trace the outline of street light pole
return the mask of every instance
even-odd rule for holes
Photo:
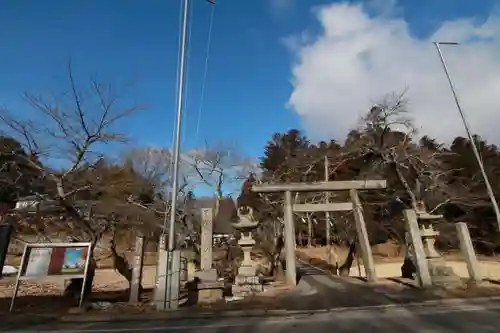
[[[180,64],[180,69],[178,87],[177,112],[176,119],[175,139],[174,144],[174,159],[173,163],[172,188],[171,206],[170,213],[168,239],[168,251],[173,251],[175,248],[175,223],[176,213],[175,208],[177,204],[178,194],[178,177],[179,171],[180,149],[181,126],[183,105],[184,80],[185,62],[185,52],[187,37],[187,30],[188,8],[189,0],[184,0],[184,9],[182,27],[181,47]],[[211,4],[215,6],[215,0],[205,0]],[[164,232],[166,232],[166,218],[164,224]]]
[[[189,0],[184,0],[184,8],[182,28],[181,46],[180,65],[180,70],[179,74],[177,106],[176,124],[174,146],[174,154],[172,183],[172,191],[168,237],[168,251],[170,252],[174,250],[175,246],[175,227],[176,209],[178,194],[178,181],[180,149],[181,125],[183,105],[184,80],[185,58],[185,54],[187,30],[188,6]],[[166,232],[166,226],[164,224],[164,232]]]
[[[437,50],[451,90],[453,94],[456,105],[462,120],[463,124],[468,136],[471,143],[474,154],[477,161],[485,183],[489,197],[493,206],[494,211],[496,216],[497,224],[500,231],[500,211],[493,191],[487,175],[480,155],[472,134],[464,112],[460,104],[454,85],[450,76],[446,62],[440,48],[440,45],[459,45],[458,43],[450,42],[433,42]]]
[[[158,256],[155,297],[157,304],[157,309],[165,309],[165,305],[168,304],[168,308],[177,308],[177,301],[174,290],[179,289],[174,284],[176,280],[174,277],[174,260],[179,260],[174,258],[174,252],[176,245],[175,231],[176,213],[176,209],[178,198],[178,183],[180,152],[181,125],[182,119],[184,87],[185,59],[185,55],[187,39],[187,25],[188,18],[189,0],[183,0],[182,32],[180,46],[180,56],[177,105],[176,122],[174,142],[173,170],[172,175],[172,188],[169,221],[168,228],[166,215],[164,220],[162,237],[161,237]],[[168,240],[167,251],[165,251],[165,234],[168,230]],[[215,6],[215,0],[205,0],[211,4]],[[175,258],[180,258],[176,255]]]

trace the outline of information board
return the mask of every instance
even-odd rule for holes
[[[83,287],[85,285],[90,257],[91,243],[39,243],[35,244],[27,244],[25,248],[18,273],[17,279],[11,305],[11,311],[19,288],[19,284],[21,280],[39,279],[51,276],[51,277],[58,276],[63,279],[84,278]],[[83,297],[84,290],[82,286],[81,298]],[[83,300],[84,299],[80,299],[80,305]]]
[[[50,246],[39,247],[40,244],[30,244],[25,256],[21,271],[21,278],[27,279],[32,278],[34,279],[48,276],[61,275],[84,275],[85,271],[88,254],[88,246],[75,245],[73,246],[55,244]]]

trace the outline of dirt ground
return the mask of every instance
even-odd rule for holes
[[[372,248],[377,276],[383,278],[397,277],[401,276],[401,268],[404,258],[404,251],[398,251],[399,245],[387,243],[376,246]],[[481,272],[486,279],[500,281],[500,258],[496,257],[478,256]],[[464,278],[468,278],[469,276],[466,265],[459,251],[455,251],[443,255],[448,266],[452,267],[457,275]],[[310,258],[316,258],[328,262],[328,252],[326,247],[317,247],[313,248],[305,248],[297,249],[297,252],[305,255]],[[335,257],[341,265],[347,256],[347,249],[336,246],[332,246],[331,257],[331,264],[335,265]],[[354,277],[359,276],[365,276],[364,268],[361,261],[359,267],[356,258],[349,275]]]
[[[50,277],[31,282],[33,281],[22,281],[19,290],[19,296],[28,295],[39,295],[43,294],[48,295],[61,295],[64,289],[64,280],[57,277]],[[119,273],[112,269],[107,268],[103,269],[97,269],[94,281],[94,286],[93,290],[98,291],[114,291],[123,290],[128,288],[128,282]],[[12,294],[15,283],[15,277],[7,277],[0,280],[0,298],[12,297]],[[156,273],[156,266],[145,266],[143,272],[143,287],[148,289],[153,287]]]

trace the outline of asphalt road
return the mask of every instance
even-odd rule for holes
[[[292,333],[337,332],[381,333],[432,332],[498,332],[498,327],[500,323],[500,301],[482,302],[475,304],[471,303],[451,306],[435,306],[413,304],[402,307],[368,307],[334,310],[312,313],[298,314],[276,317],[257,317],[189,320],[117,322],[60,324],[59,326],[32,328],[28,330],[10,330],[1,332],[24,333],[44,332],[75,333],[107,333],[118,332],[122,333],[143,332],[212,333],[256,333],[260,332],[273,333],[283,332]]]

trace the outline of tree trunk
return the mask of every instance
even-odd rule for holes
[[[312,237],[313,229],[312,220],[310,215],[309,214],[307,218],[308,228],[308,235],[307,244],[308,248],[311,248],[312,246]]]
[[[342,276],[349,276],[349,273],[353,263],[356,251],[356,246],[355,242],[353,242],[349,245],[349,249],[348,254],[344,262],[339,269],[339,275]]]
[[[272,265],[271,269],[272,275],[276,277],[278,279],[280,279],[284,276],[284,272],[282,263],[284,244],[283,236],[278,236],[276,240],[275,246],[275,250],[273,256],[271,264]]]
[[[218,215],[220,207],[220,203],[223,198],[223,193],[220,187],[218,187],[216,192],[217,192],[216,204],[215,207],[214,217],[215,219]]]
[[[132,277],[132,270],[126,258],[118,253],[116,247],[115,240],[115,236],[114,234],[110,243],[110,249],[112,253],[114,269],[128,281],[129,285],[129,290],[131,289]]]

